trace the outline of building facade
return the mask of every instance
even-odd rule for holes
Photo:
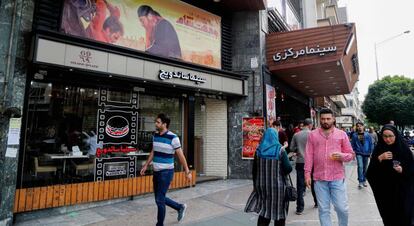
[[[149,4],[144,1],[94,1],[42,0],[24,1],[0,1],[2,26],[0,55],[1,107],[0,184],[2,188],[0,218],[2,224],[10,225],[14,214],[39,210],[124,198],[151,192],[151,168],[146,176],[138,176],[138,172],[151,150],[154,120],[158,113],[167,113],[171,118],[170,130],[179,136],[191,169],[197,173],[197,177],[209,176],[224,178],[229,177],[230,145],[235,129],[231,126],[235,117],[244,114],[256,115],[264,107],[256,103],[261,92],[261,77],[263,55],[251,54],[257,57],[255,62],[249,58],[247,62],[258,65],[245,70],[242,65],[248,54],[257,50],[264,50],[264,34],[261,39],[251,38],[250,34],[260,34],[260,16],[264,7],[264,1],[153,1]],[[176,173],[171,188],[179,188],[192,185],[185,181],[180,165],[176,164]],[[257,25],[251,23],[247,29],[238,19],[246,18],[257,19]],[[240,32],[249,34],[241,37]]]

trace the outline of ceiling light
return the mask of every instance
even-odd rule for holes
[[[222,0],[212,0],[217,3],[221,1]]]
[[[314,92],[314,90],[309,90],[309,92]]]
[[[329,79],[334,79],[334,76],[330,76]]]
[[[334,85],[335,85],[338,83],[336,82],[331,83]]]
[[[315,96],[319,94],[318,93],[314,93]]]
[[[303,84],[305,82],[303,81],[299,81],[299,84]]]
[[[306,89],[310,88],[310,86],[305,86]]]
[[[295,75],[291,75],[292,78],[294,78],[298,76],[294,74]]]
[[[325,70],[326,74],[327,73],[331,72],[331,70]]]

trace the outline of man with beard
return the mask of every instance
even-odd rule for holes
[[[178,203],[166,197],[166,194],[174,175],[174,154],[177,154],[180,162],[184,167],[187,179],[191,181],[192,177],[191,172],[188,167],[187,162],[183,153],[179,139],[177,135],[168,130],[170,122],[170,118],[161,113],[157,117],[155,121],[155,126],[157,131],[154,135],[153,140],[153,149],[150,154],[148,159],[139,173],[144,176],[148,166],[153,160],[153,171],[154,169],[153,177],[154,195],[158,210],[157,219],[157,226],[163,226],[166,212],[166,205],[176,210],[178,214],[177,219],[179,223],[184,218],[187,207],[187,205]]]
[[[343,162],[350,162],[355,156],[347,135],[344,131],[335,128],[334,123],[335,119],[332,110],[323,108],[320,112],[320,118],[321,128],[316,129],[309,134],[306,146],[305,157],[305,167],[304,165],[306,186],[310,189],[312,180],[310,175],[313,169],[313,179],[315,182],[315,190],[318,204],[319,218],[321,226],[331,226],[332,224],[330,213],[331,201],[337,213],[339,226],[344,226],[348,225],[348,202],[346,192],[345,178]]]
[[[181,59],[181,50],[177,33],[171,23],[165,19],[156,11],[151,7],[147,5],[143,5],[138,8],[137,13],[141,24],[144,28],[146,32],[146,52],[157,55],[168,57]]]

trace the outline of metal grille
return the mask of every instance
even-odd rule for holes
[[[221,47],[222,45],[221,54],[222,70],[231,71],[232,69],[232,45],[231,24],[231,18],[228,17],[230,16],[226,16],[222,17],[222,42]]]
[[[34,30],[38,30],[40,29],[45,30],[49,30],[58,31],[60,26],[60,22],[62,7],[62,0],[37,0],[36,3],[34,15],[33,26]]]

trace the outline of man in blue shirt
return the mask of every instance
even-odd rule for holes
[[[358,179],[359,183],[358,188],[360,189],[364,187],[367,187],[366,177],[365,177],[368,164],[368,160],[372,152],[374,146],[372,142],[372,139],[369,133],[365,132],[364,124],[362,122],[358,122],[356,123],[357,131],[352,134],[351,144],[353,149],[356,154],[357,163],[358,167]]]
[[[191,181],[192,177],[191,172],[188,167],[186,159],[183,153],[179,139],[177,135],[168,130],[170,119],[164,114],[159,114],[155,121],[155,126],[157,131],[154,135],[153,140],[153,148],[148,159],[142,168],[140,174],[144,176],[148,166],[153,161],[153,169],[154,171],[153,176],[154,194],[156,203],[158,208],[157,221],[157,226],[163,226],[166,212],[166,205],[176,210],[178,214],[177,220],[180,222],[184,217],[188,205],[178,203],[166,197],[166,194],[174,174],[174,154],[177,154],[180,162],[184,167],[187,179]]]

